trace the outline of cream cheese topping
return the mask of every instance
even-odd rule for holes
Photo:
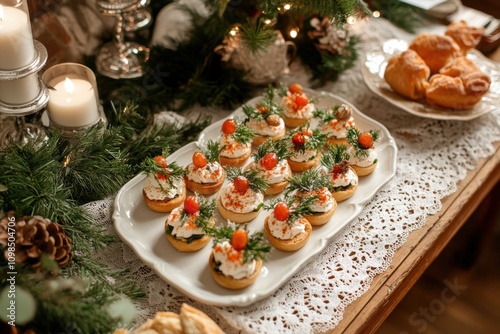
[[[260,171],[259,172],[258,176],[264,179],[267,184],[273,184],[283,182],[288,178],[292,176],[292,173],[289,165],[286,159],[285,159],[278,161],[278,162],[274,169],[268,170],[259,162],[258,163],[254,162],[252,164],[251,169]]]
[[[268,226],[272,235],[278,239],[284,240],[288,240],[292,239],[297,235],[305,231],[305,225],[302,220],[298,222],[289,225],[287,221],[284,221],[276,219],[273,211],[270,215],[268,219]]]
[[[234,183],[231,182],[220,190],[220,198],[223,206],[228,210],[237,213],[247,213],[251,212],[257,208],[262,202],[263,204],[264,197],[262,193],[256,192],[250,188],[243,194],[235,190]]]
[[[149,174],[146,179],[144,185],[144,190],[147,197],[151,200],[158,200],[162,201],[168,199],[172,199],[177,196],[183,193],[185,186],[184,181],[182,177],[178,178],[171,178],[171,184],[166,180],[158,180],[154,174]]]
[[[320,131],[327,134],[329,136],[327,137],[342,138],[346,138],[347,136],[347,131],[348,127],[351,127],[355,125],[354,119],[352,117],[345,121],[338,121],[337,119],[331,120],[331,121],[320,126]]]
[[[315,108],[314,104],[309,103],[302,107],[297,109],[295,102],[291,96],[292,95],[287,95],[282,98],[280,105],[283,109],[283,115],[284,115],[290,118],[310,118]]]
[[[167,218],[167,224],[173,227],[172,233],[171,234],[177,238],[188,238],[195,235],[205,234],[201,227],[196,226],[195,222],[199,215],[199,213],[188,215],[186,221],[182,224],[181,220],[181,216],[183,211],[183,207],[177,207],[171,212]]]
[[[343,174],[338,174],[330,173],[330,179],[334,187],[339,187],[354,186],[358,183],[359,179],[357,175],[352,168],[348,168],[347,172]]]
[[[335,203],[335,199],[333,197],[332,193],[325,187],[322,188],[311,192],[310,191],[310,195],[316,195],[319,197],[313,201],[310,206],[310,209],[314,212],[316,212],[321,213],[330,211],[333,207]]]
[[[219,141],[222,147],[226,147],[221,151],[220,155],[225,157],[232,158],[237,158],[242,156],[250,151],[251,151],[251,142],[246,144],[241,143],[234,139],[232,135],[221,134]]]
[[[285,132],[285,126],[284,122],[282,118],[279,119],[279,124],[275,126],[272,126],[267,123],[266,120],[262,119],[259,120],[255,119],[250,119],[246,124],[249,128],[253,129],[258,135],[265,136],[273,137],[281,134]]]
[[[256,266],[256,259],[243,264],[243,251],[235,251],[228,241],[224,241],[224,242],[216,244],[213,249],[212,252],[214,256],[214,260],[221,264],[218,268],[224,275],[232,277],[236,279],[240,279],[248,277],[254,273]]]
[[[194,164],[189,164],[187,167],[187,172],[186,177],[190,180],[197,183],[215,183],[221,180],[223,173],[223,169],[221,165],[217,162],[208,162],[207,165],[201,168],[194,166]]]
[[[359,158],[355,156],[355,148],[351,146],[348,150],[349,156],[350,154],[349,164],[354,165],[356,165],[360,167],[367,167],[372,165],[377,158],[377,153],[375,149],[374,148],[370,148],[366,150],[365,151],[369,154],[365,157],[359,157]]]
[[[301,151],[299,150],[293,150],[293,152],[291,156],[290,157],[291,160],[298,162],[305,162],[310,160],[314,158],[318,153],[318,151],[314,149],[306,149]]]

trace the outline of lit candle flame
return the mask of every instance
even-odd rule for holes
[[[71,95],[73,93],[74,89],[74,85],[72,81],[68,78],[66,77],[64,84],[64,87],[67,93]]]
[[[289,4],[285,4],[284,7],[285,12],[286,11],[290,9],[291,7],[291,5]]]
[[[289,34],[291,38],[296,38],[298,34],[298,28],[294,28],[292,29],[291,29]]]

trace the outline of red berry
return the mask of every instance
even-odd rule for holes
[[[232,119],[228,119],[223,123],[222,128],[222,132],[227,135],[233,134],[236,130],[237,124],[236,126],[236,122]]]
[[[192,158],[193,164],[198,168],[202,168],[206,166],[208,162],[207,158],[200,152],[194,152]]]
[[[153,158],[157,166],[161,168],[166,168],[167,166],[167,161],[165,157],[161,156],[157,156]]]
[[[364,132],[359,135],[358,140],[359,146],[364,149],[369,149],[373,144],[373,138],[370,132]]]
[[[233,234],[230,241],[232,247],[237,251],[239,251],[244,250],[247,244],[248,240],[248,235],[246,231],[242,229],[237,229]]]
[[[302,94],[303,90],[302,86],[300,84],[296,83],[291,85],[290,85],[288,89],[292,94]]]
[[[271,170],[276,167],[277,163],[278,163],[278,159],[277,155],[273,152],[269,153],[268,153],[262,158],[261,163],[267,170]]]
[[[274,208],[274,214],[275,218],[281,221],[283,221],[287,220],[290,215],[290,212],[287,204],[283,202],[280,202],[276,204]]]
[[[249,183],[247,178],[243,176],[238,176],[233,181],[235,189],[240,193],[245,193],[249,188]]]
[[[308,97],[306,95],[302,94],[297,94],[295,97],[295,102],[297,106],[298,110],[299,109],[305,106],[309,103]]]
[[[194,196],[187,196],[184,202],[184,210],[189,214],[193,214],[200,210],[200,203],[198,197]]]
[[[292,142],[297,146],[303,146],[305,143],[305,139],[303,134],[299,132],[297,132],[293,135],[292,140]]]

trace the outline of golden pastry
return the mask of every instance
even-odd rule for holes
[[[458,44],[450,36],[446,36],[434,34],[421,34],[415,38],[409,46],[409,48],[417,52],[418,54],[430,68],[431,73],[436,73],[449,61],[454,58],[461,56],[462,52]]]
[[[470,50],[476,47],[479,43],[484,33],[485,29],[481,27],[477,27],[469,26],[465,21],[461,20],[461,21],[454,22],[449,25],[448,26],[445,32],[445,35],[450,36],[459,46],[461,50],[463,55],[464,55]]]
[[[399,54],[392,56],[389,60],[384,75],[385,80],[395,92],[410,99],[415,100],[424,99],[426,90],[428,85],[428,80],[430,73],[430,69],[421,57],[413,50],[409,49]]]

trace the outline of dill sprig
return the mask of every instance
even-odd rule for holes
[[[288,133],[287,137],[286,137],[291,144],[292,148],[296,151],[303,152],[306,150],[321,150],[326,143],[327,134],[323,133],[318,129],[314,129],[312,132],[309,128],[309,123],[307,122],[306,124],[299,127],[293,130]],[[304,136],[308,136],[308,139],[304,141],[304,145],[294,145],[292,138],[296,133],[300,133]]]
[[[347,139],[348,143],[352,145],[355,149],[355,156],[359,158],[364,158],[368,156],[368,149],[362,148],[358,141],[359,136],[361,133],[357,128],[353,127],[349,127],[347,133]],[[378,130],[370,130],[368,131],[371,135],[373,139],[373,142],[375,142],[379,139],[380,130],[376,129]]]
[[[243,170],[237,167],[230,167],[226,169],[227,177],[232,182],[236,177],[241,176],[245,177],[248,181],[251,189],[257,192],[264,193],[268,186],[264,179],[258,176],[260,171],[256,170]]]
[[[243,123],[237,122],[237,126],[235,131],[231,136],[237,141],[243,144],[246,144],[251,143],[256,134],[254,130],[244,125]]]
[[[250,119],[263,120],[267,119],[269,116],[274,115],[282,116],[282,108],[277,105],[274,100],[275,96],[275,89],[270,84],[263,96],[263,100],[261,102],[257,103],[255,107],[247,105],[243,105],[242,109],[246,116],[245,123],[249,121]]]
[[[213,238],[213,244],[215,245],[222,242],[231,240],[232,236],[237,229],[244,229],[248,234],[248,240],[244,250],[243,251],[243,262],[246,263],[250,262],[250,261],[259,259],[266,260],[271,250],[271,246],[269,244],[262,231],[251,234],[247,231],[247,227],[246,224],[243,228],[240,226],[235,226],[234,224],[230,224],[227,226],[222,226],[218,228],[210,228],[210,234]]]
[[[258,162],[268,153],[275,153],[279,161],[283,160],[289,157],[291,153],[292,144],[290,140],[281,139],[279,140],[275,140],[269,139],[258,147],[258,148],[253,154],[254,161]]]
[[[206,234],[211,224],[210,222],[211,218],[213,218],[216,206],[216,202],[215,199],[209,199],[199,195],[198,193],[194,193],[200,203],[200,208],[198,212],[198,216],[194,222],[196,226],[203,229]],[[188,213],[184,210],[182,210],[181,217],[181,226],[186,223],[188,217]]]
[[[316,109],[313,113],[313,117],[317,119],[320,124],[320,125],[329,123],[331,121],[335,119],[336,119],[336,113],[340,106],[341,105],[335,105],[333,108],[329,109]]]
[[[335,165],[344,161],[348,161],[350,159],[350,155],[347,151],[347,146],[343,144],[329,145],[327,151],[323,155],[321,160],[321,164],[330,170]]]
[[[208,161],[212,163],[214,162],[218,162],[220,154],[223,149],[223,148],[219,142],[211,139],[207,141],[206,146],[205,144],[202,148],[199,144],[198,147],[203,155],[207,158]]]
[[[292,177],[287,179],[289,183],[285,195],[287,195],[293,191],[304,192],[309,192],[326,187],[329,187],[330,181],[316,170],[310,169],[300,174],[297,174]]]
[[[307,194],[305,195],[285,196],[280,198],[276,198],[271,200],[262,207],[267,211],[274,210],[274,207],[280,202],[284,202],[288,206],[290,214],[287,220],[287,224],[291,226],[298,222],[304,215],[309,215],[314,214],[313,210],[311,209],[311,205],[317,200],[318,196],[314,195]]]

